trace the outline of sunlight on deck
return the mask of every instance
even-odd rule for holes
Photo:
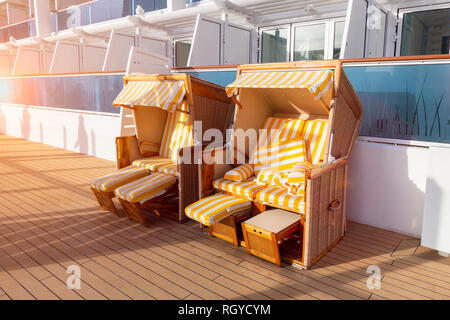
[[[281,269],[270,263],[247,254],[244,248],[238,248],[206,234],[192,221],[181,225],[156,217],[150,229],[101,210],[89,189],[89,183],[92,179],[116,169],[113,162],[0,134],[0,299],[404,299],[450,299],[450,258],[439,257],[435,252],[419,246],[419,241],[404,235],[350,222],[345,238],[309,270],[301,270],[285,265]],[[77,264],[81,269],[81,290],[70,290],[66,288],[67,268]],[[369,265],[378,265],[382,271],[381,289],[368,290],[366,283],[369,275],[366,270]]]

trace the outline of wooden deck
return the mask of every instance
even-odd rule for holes
[[[350,222],[346,237],[310,270],[299,270],[286,265],[281,268],[255,257],[249,256],[243,248],[236,248],[201,231],[198,225],[192,222],[181,225],[155,217],[153,227],[148,229],[126,219],[101,211],[89,189],[90,180],[115,169],[112,162],[0,134],[0,299],[450,299],[450,259],[440,257],[434,252],[418,246],[419,240],[404,235]],[[67,268],[74,264],[81,268],[81,290],[66,289]],[[369,275],[366,270],[369,265],[378,265],[382,271],[381,289],[368,290],[366,283]]]

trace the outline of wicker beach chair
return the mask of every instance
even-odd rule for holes
[[[184,208],[200,198],[199,165],[194,162],[195,152],[193,137],[193,121],[201,121],[201,135],[206,129],[215,128],[224,133],[233,116],[234,104],[227,96],[223,87],[182,74],[171,74],[169,75],[132,75],[124,77],[125,87],[114,101],[114,105],[132,109],[137,135],[116,137],[117,166],[119,170],[103,177],[94,180],[91,185],[91,189],[102,207],[106,210],[119,214],[120,210],[116,208],[112,198],[117,197],[129,218],[148,226],[147,214],[152,213],[165,216],[180,222],[185,220]],[[186,158],[192,161],[184,163],[181,158],[187,154],[191,156]]]
[[[236,81],[227,87],[227,92],[235,101],[237,105],[234,122],[234,140],[238,139],[238,133],[253,129],[258,131],[258,141],[244,144],[234,141],[231,150],[219,149],[205,152],[204,157],[209,163],[221,153],[226,160],[232,155],[234,166],[227,166],[216,164],[204,164],[213,179],[204,183],[204,187],[209,189],[201,194],[217,194],[202,199],[186,208],[187,216],[200,222],[212,235],[229,241],[237,245],[245,245],[248,252],[280,265],[280,258],[302,268],[308,268],[339,241],[344,235],[346,225],[345,210],[347,175],[347,166],[354,142],[359,132],[362,116],[361,104],[344,72],[340,61],[319,61],[273,64],[243,65],[238,68]],[[213,198],[221,195],[224,200]],[[236,163],[240,155],[241,161]]]

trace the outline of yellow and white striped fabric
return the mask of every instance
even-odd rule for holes
[[[243,164],[227,172],[224,177],[227,180],[238,181],[242,181],[247,179],[253,176],[253,166],[249,164]]]
[[[134,203],[142,203],[166,192],[167,188],[176,183],[176,178],[170,175],[159,173],[152,173],[151,175],[141,178],[135,181],[122,186],[116,189],[115,193],[118,198]]]
[[[308,170],[312,170],[313,166],[307,161],[302,161],[298,163],[288,172],[286,179],[286,184],[294,186],[300,186],[300,185],[305,183],[305,172]]]
[[[132,164],[134,166],[145,168],[150,170],[154,172],[158,172],[168,174],[175,176],[178,176],[177,165],[176,161],[164,157],[156,156],[154,157],[143,158],[135,160]]]
[[[156,168],[156,171],[162,173],[174,176],[178,176],[177,165],[177,164],[174,160],[173,162],[164,164],[161,165]]]
[[[301,137],[303,129],[306,121],[297,119],[286,118],[268,117],[265,121],[261,130],[260,131],[258,141],[258,146],[266,146],[274,142],[292,139],[296,138]]]
[[[306,146],[307,158],[310,163],[314,165],[318,165],[323,160],[325,152],[326,144],[327,131],[328,127],[328,122],[324,120],[312,120],[306,122],[303,132],[302,136],[305,142]]]
[[[162,81],[155,80],[151,81],[129,81],[113,102],[113,105],[118,106],[143,106],[158,107],[171,112],[175,111],[177,107],[182,102],[186,92],[184,81]]]
[[[270,185],[270,184],[274,179],[276,176],[280,174],[280,171],[277,169],[279,168],[268,168],[260,170],[256,177],[256,181],[258,184],[266,186],[266,185]]]
[[[264,187],[256,183],[256,182],[253,178],[240,182],[227,180],[222,178],[213,182],[213,187],[217,190],[227,192],[245,199],[254,200],[255,194]]]
[[[169,164],[174,163],[174,161],[170,159],[163,157],[159,156],[155,156],[153,157],[143,158],[135,160],[132,164],[133,166],[145,168],[150,170],[156,172],[158,167],[160,166]]]
[[[191,120],[190,115],[183,112],[174,112],[168,114],[159,153],[161,157],[169,158],[175,161],[177,160],[179,148],[185,147],[193,145],[193,136]]]
[[[333,72],[330,70],[312,70],[308,71],[268,71],[244,72],[232,83],[225,88],[229,97],[235,94],[238,88],[303,88],[308,89],[313,96],[317,99],[327,92],[333,81]]]
[[[266,205],[272,206],[302,214],[305,213],[305,206],[304,195],[294,195],[290,194],[286,188],[272,187],[266,187],[258,192],[255,196],[255,200],[260,203]]]
[[[144,168],[140,168],[133,166],[128,166],[119,170],[96,179],[92,181],[91,186],[94,189],[105,192],[110,192],[123,185],[140,178],[150,174],[150,170]]]
[[[185,212],[188,217],[201,223],[204,225],[209,226],[213,225],[223,219],[235,213],[251,209],[251,202],[234,196],[219,193],[212,196],[204,198],[186,207]]]
[[[263,169],[272,168],[276,168],[280,171],[283,171],[292,168],[297,162],[305,160],[306,156],[306,150],[304,141],[300,138],[295,138],[293,139],[280,141],[269,144],[271,145],[259,147],[254,154],[254,171],[256,175]]]
[[[283,185],[288,188],[290,194],[299,195],[305,195],[306,173],[307,170],[312,170],[313,166],[307,161],[303,161],[296,164],[286,175],[286,176],[281,179]]]

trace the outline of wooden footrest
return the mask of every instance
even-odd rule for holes
[[[201,223],[207,226],[211,226],[220,221],[236,213],[244,211],[251,211],[251,201],[230,195],[220,193],[202,199],[186,207],[185,212],[188,217]]]
[[[187,207],[185,211],[188,217],[201,223],[204,229],[207,229],[210,235],[232,243],[236,246],[239,246],[242,235],[240,228],[240,222],[250,217],[252,205],[250,201],[230,195],[220,193],[209,197],[204,198]]]

